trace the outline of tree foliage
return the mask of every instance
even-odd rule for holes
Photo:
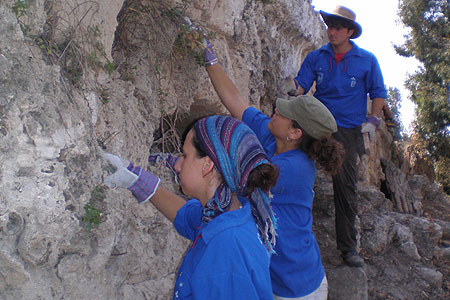
[[[411,29],[410,33],[406,38],[406,42],[400,46],[396,46],[397,53],[403,56],[409,57],[413,56],[421,62],[423,67],[407,79],[407,86],[411,93],[411,100],[417,105],[415,131],[423,140],[425,145],[436,162],[435,167],[437,174],[443,184],[445,189],[450,190],[450,186],[445,187],[445,182],[449,183],[450,175],[448,169],[444,170],[440,166],[447,166],[450,159],[450,29],[450,5],[448,0],[403,0],[400,4],[399,16],[404,25]]]
[[[398,88],[388,87],[386,103],[389,108],[391,115],[393,119],[398,124],[393,129],[392,133],[395,140],[402,140],[407,138],[407,134],[403,124],[401,121],[400,114],[401,103],[402,101],[401,94]]]

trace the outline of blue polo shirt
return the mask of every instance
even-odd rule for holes
[[[269,269],[270,254],[260,240],[256,224],[251,213],[251,206],[246,198],[238,198],[243,205],[241,209],[224,213],[207,223],[201,222],[202,212],[202,207],[199,201],[195,199],[188,201],[178,212],[174,222],[175,229],[183,236],[193,241],[192,245],[186,254],[177,274],[173,299],[223,300],[238,299],[258,299],[273,300]]]
[[[272,202],[272,207],[278,222],[276,245],[274,249],[277,253],[272,255],[270,266],[270,270],[273,292],[278,296],[290,298],[305,296],[316,290],[322,282],[325,272],[321,261],[319,248],[312,230],[312,209],[314,194],[313,189],[316,171],[314,162],[301,150],[292,150],[273,156],[276,149],[276,143],[274,138],[267,128],[270,119],[255,108],[249,107],[243,114],[243,120],[256,134],[262,145],[274,164],[279,167],[280,173],[276,186],[271,191],[273,195]]]
[[[297,76],[295,79],[305,91],[305,95],[309,90],[315,80],[316,84],[316,91],[313,95],[319,100],[328,108],[335,118],[338,126],[345,128],[353,128],[361,125],[366,120],[367,108],[367,94],[372,98],[386,98],[387,94],[384,83],[380,67],[376,58],[373,54],[359,47],[352,41],[349,41],[353,46],[350,51],[345,54],[341,61],[337,63],[330,43],[308,54],[301,66]]]

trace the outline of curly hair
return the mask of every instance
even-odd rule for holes
[[[328,172],[332,175],[334,175],[338,173],[342,165],[345,153],[343,145],[332,137],[319,140],[312,137],[302,129],[296,121],[292,121],[293,123],[293,127],[296,128],[301,129],[303,133],[299,143],[298,148],[307,154],[310,159],[316,161]]]
[[[269,192],[270,188],[276,185],[279,175],[279,169],[275,165],[271,164],[261,164],[251,171],[247,181],[247,192],[250,193],[256,188],[260,188],[264,191]]]

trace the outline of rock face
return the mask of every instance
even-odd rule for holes
[[[3,0],[0,7],[0,299],[171,299],[175,272],[189,243],[175,232],[171,223],[149,204],[139,205],[128,191],[106,189],[102,182],[107,173],[106,163],[101,156],[102,149],[117,154],[158,174],[169,189],[178,191],[169,171],[160,165],[147,165],[148,151],[178,151],[179,136],[185,125],[200,116],[226,112],[217,98],[203,67],[199,65],[183,31],[183,16],[187,15],[195,24],[216,35],[212,39],[219,60],[249,103],[268,113],[286,77],[295,74],[306,54],[325,43],[324,25],[308,1],[280,0],[274,2],[233,0],[195,1],[121,1],[41,0],[25,1]],[[448,289],[448,268],[450,236],[448,213],[439,214],[440,220],[432,219],[435,212],[426,209],[435,203],[448,210],[449,199],[424,176],[412,176],[397,169],[392,154],[395,145],[383,122],[376,140],[372,141],[371,156],[362,156],[360,163],[359,245],[367,264],[364,269],[354,270],[340,265],[334,239],[334,210],[330,178],[320,171],[316,181],[315,230],[329,278],[329,299],[443,299]]]

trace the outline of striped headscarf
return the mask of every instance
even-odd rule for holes
[[[195,123],[194,128],[198,140],[204,151],[211,159],[224,180],[217,189],[214,195],[205,205],[203,209],[203,221],[208,222],[220,214],[229,210],[231,206],[233,193],[243,196],[249,199],[253,215],[262,238],[269,250],[273,253],[273,248],[275,244],[275,237],[276,221],[270,203],[270,195],[259,188],[254,189],[250,195],[246,192],[247,180],[251,171],[256,167],[264,163],[268,164],[271,163],[259,141],[253,131],[244,123],[234,118],[227,116],[212,116],[201,119]]]

